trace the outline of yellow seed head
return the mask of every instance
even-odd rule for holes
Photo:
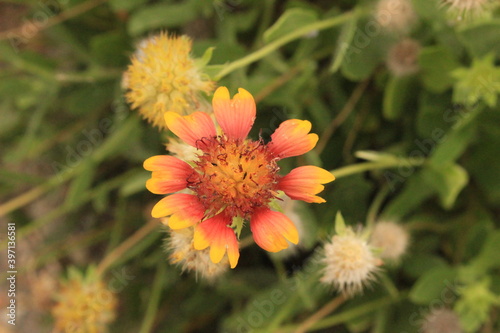
[[[59,292],[56,296],[57,303],[52,309],[52,314],[55,320],[55,331],[60,332],[96,333],[107,332],[107,325],[115,319],[115,311],[117,304],[117,300],[114,294],[106,288],[105,284],[100,280],[95,271],[89,270],[88,274],[85,276],[74,270],[70,270],[69,279],[63,283]]]
[[[190,56],[192,41],[186,36],[168,36],[165,32],[144,40],[139,45],[137,50],[132,57],[132,63],[124,75],[122,86],[127,89],[126,98],[133,108],[137,108],[142,116],[155,126],[161,129],[166,129],[164,118],[164,113],[168,111],[176,112],[182,115],[189,114],[195,111],[206,111],[210,109],[209,104],[201,98],[201,92],[210,93],[214,88],[214,83],[197,67],[195,59]]]

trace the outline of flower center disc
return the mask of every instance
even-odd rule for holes
[[[266,204],[277,195],[276,190],[278,178],[277,172],[279,168],[274,157],[268,152],[267,147],[263,142],[248,140],[243,141],[227,139],[224,135],[210,139],[203,138],[197,146],[205,152],[196,163],[195,172],[188,180],[190,189],[196,192],[198,196],[211,215],[225,209],[229,216],[238,216],[244,218],[248,218],[255,208]]]

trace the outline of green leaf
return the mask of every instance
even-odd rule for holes
[[[343,75],[352,80],[358,81],[368,78],[379,64],[386,58],[387,50],[394,42],[393,37],[386,34],[374,34],[364,28],[368,25],[366,21],[358,22],[354,36],[351,43],[347,48],[341,66],[341,71]]]
[[[264,32],[263,37],[265,43],[269,43],[305,26],[314,23],[318,18],[317,14],[314,11],[301,8],[293,8],[288,10],[269,28]]]
[[[91,159],[87,159],[83,167],[79,169],[78,177],[75,177],[71,184],[68,192],[66,196],[65,204],[71,207],[76,207],[80,204],[82,195],[89,190],[93,180],[95,173],[96,169],[96,165]]]
[[[388,170],[384,172],[384,177],[388,183],[390,190],[396,190],[400,184],[405,184],[405,186],[401,193],[387,206],[382,214],[388,218],[401,218],[415,209],[420,206],[423,201],[432,196],[434,192],[423,180],[422,169],[407,177],[398,170]],[[409,173],[413,169],[408,169]]]
[[[125,66],[129,60],[127,55],[132,49],[127,36],[123,33],[114,31],[95,36],[91,40],[90,44],[92,56],[96,61],[105,66],[111,66],[118,67]]]
[[[471,261],[469,265],[474,268],[474,271],[479,275],[486,272],[490,269],[500,267],[500,230],[497,230],[490,233],[487,238],[481,250],[480,254]]]
[[[82,116],[87,115],[98,109],[102,108],[108,104],[111,100],[111,97],[116,84],[113,82],[104,82],[99,84],[92,84],[78,85],[76,90],[72,92],[68,96],[64,106],[70,114]]]
[[[147,180],[151,177],[150,173],[146,172],[143,170],[139,170],[136,174],[127,179],[127,180],[120,188],[119,192],[122,197],[127,197],[137,193],[145,190],[145,185]]]
[[[213,50],[214,52],[215,47],[210,47],[206,49],[206,50],[203,54],[203,56],[199,59],[198,60],[198,65],[199,67],[203,67],[207,65],[210,61],[213,55]]]
[[[437,166],[433,165],[429,165],[429,167],[422,170],[422,175],[425,182],[429,187],[434,189],[438,193],[442,206],[446,209],[451,209],[458,195],[467,184],[469,180],[467,171],[458,164],[449,164]]]
[[[472,121],[475,116],[476,115],[464,112],[458,112],[453,115],[449,114],[450,123],[453,117],[455,122],[453,129],[448,134],[444,134],[444,131],[437,129],[433,131],[434,135],[431,139],[427,138],[437,145],[435,149],[431,148],[432,153],[429,159],[430,163],[436,166],[444,165],[453,162],[459,158],[470,144],[475,133],[476,124]],[[421,143],[424,145],[425,138]],[[438,135],[440,133],[443,135]]]
[[[435,143],[440,142],[445,131],[448,131],[453,124],[453,119],[458,118],[457,115],[458,109],[452,109],[450,105],[450,94],[434,94],[426,91],[422,91],[419,97],[418,103],[419,107],[416,123],[417,134],[422,138],[432,139]],[[422,142],[421,138],[418,142]],[[437,142],[433,139],[438,139]]]
[[[451,87],[455,80],[450,76],[451,71],[461,66],[450,51],[444,47],[440,46],[432,46],[430,47],[426,47],[422,49],[419,55],[419,65],[421,69],[421,79],[424,86],[430,91],[440,93],[438,92],[443,92]]]
[[[197,14],[193,7],[193,2],[182,2],[174,4],[161,3],[144,7],[139,10],[132,15],[128,23],[128,30],[131,35],[137,36],[154,29],[163,28],[170,28],[177,27],[196,18]]]
[[[458,35],[470,54],[475,57],[480,57],[484,56],[488,53],[493,51],[497,57],[500,56],[500,21],[499,19],[487,22],[483,22],[473,25],[471,25],[459,30]]]
[[[383,112],[384,118],[390,120],[394,120],[399,119],[401,115],[404,111],[410,97],[414,96],[414,91],[412,87],[414,80],[412,76],[407,76],[403,77],[391,77],[387,85],[384,93],[383,108]]]
[[[335,232],[337,235],[341,235],[345,234],[346,230],[346,227],[344,219],[340,211],[338,211],[336,215],[335,222]]]
[[[331,73],[335,73],[341,66],[347,51],[350,45],[355,34],[358,16],[354,15],[351,19],[344,24],[337,42],[337,45],[332,63],[330,70]]]
[[[97,161],[101,161],[106,159],[124,150],[128,149],[127,141],[133,142],[136,138],[139,132],[139,122],[138,118],[134,117],[130,117],[118,126],[116,128],[111,134],[98,148],[93,155],[94,159]]]
[[[416,279],[420,277],[428,271],[441,267],[447,267],[446,261],[442,258],[436,255],[420,252],[406,258],[403,262],[404,273]]]
[[[462,328],[468,333],[478,332],[481,326],[486,322],[487,322],[493,307],[500,304],[500,297],[491,291],[491,277],[487,276],[480,280],[471,281],[471,283],[460,289],[460,297],[454,306],[454,311],[459,315]]]
[[[439,266],[428,271],[419,278],[413,286],[409,294],[409,298],[414,304],[426,305],[435,300],[439,300],[442,296],[444,291],[449,288],[457,288],[455,286],[457,274],[456,270],[448,266],[444,267]]]
[[[111,7],[115,12],[124,11],[128,11],[132,10],[141,6],[147,2],[147,0],[110,0],[109,3]]]

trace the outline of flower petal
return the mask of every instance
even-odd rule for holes
[[[239,93],[234,95],[233,99],[230,99],[229,90],[225,87],[219,87],[214,94],[212,103],[215,116],[219,125],[220,125],[227,137],[234,139],[245,139],[247,136],[254,122],[256,115],[256,106],[253,96],[247,91],[241,88],[238,89]]]
[[[314,148],[318,140],[318,136],[315,134],[309,134],[312,126],[310,122],[305,120],[290,119],[283,122],[271,136],[272,141],[269,144],[270,151],[280,158],[283,158],[301,155],[308,152]]]
[[[255,211],[250,221],[250,225],[254,240],[263,249],[270,252],[277,252],[288,247],[287,240],[297,245],[299,238],[298,232],[292,221],[285,215],[279,212],[273,211],[267,208],[260,208]]]
[[[227,225],[232,222],[226,217],[220,214],[204,221],[198,225],[196,227],[194,235],[194,248],[197,250],[202,250],[210,246],[210,257],[213,263],[219,263],[227,252],[231,268],[234,268],[237,264],[239,257],[238,243],[233,229]]]
[[[278,189],[284,191],[286,195],[295,200],[302,200],[311,203],[322,203],[326,201],[320,197],[315,195],[321,192],[324,188],[324,186],[320,184],[325,184],[333,181],[335,178],[331,173],[324,169],[314,166],[303,166],[294,169],[280,180],[278,184]]]
[[[203,112],[195,112],[190,115],[182,116],[174,112],[165,112],[165,120],[168,128],[176,135],[188,144],[197,148],[197,142],[203,138],[211,138],[216,136],[216,131],[214,123],[208,114]]]
[[[159,201],[152,209],[152,217],[158,218],[172,215],[168,221],[168,225],[173,229],[182,229],[194,225],[202,219],[205,213],[205,209],[196,196],[189,194],[181,193],[177,193],[166,197]]]
[[[177,158],[166,155],[160,155],[148,158],[144,163],[144,168],[147,170],[152,171],[152,177],[146,182],[146,186],[149,191],[156,194],[166,194],[182,190],[187,187],[187,178],[194,172],[191,166],[185,162]]]

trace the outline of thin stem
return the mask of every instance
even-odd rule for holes
[[[109,0],[91,0],[86,2],[81,3],[59,14],[48,19],[44,25],[40,25],[37,29],[36,33],[63,22],[67,20],[82,14],[108,1]],[[20,26],[15,28],[0,32],[0,41],[17,37],[22,36],[25,25],[30,24],[30,30],[34,26],[32,22],[27,22]]]
[[[391,296],[386,296],[370,302],[366,302],[354,308],[345,311],[338,314],[333,315],[323,319],[315,323],[310,329],[315,330],[323,329],[331,327],[348,321],[362,316],[369,313],[373,312],[379,309],[395,303],[407,296],[407,292],[404,293],[400,293],[399,297],[395,299]],[[282,327],[279,331],[280,333],[291,332],[295,332],[296,325],[288,325],[290,326]]]
[[[373,170],[394,168],[403,165],[407,166],[410,165],[415,166],[419,166],[423,165],[426,161],[414,161],[410,159],[395,159],[393,160],[385,161],[366,162],[347,166],[336,169],[330,171],[337,179],[355,174]]]
[[[295,66],[289,71],[283,74],[275,79],[261,90],[255,95],[255,99],[256,103],[261,101],[270,94],[290,80],[299,73],[305,67],[306,63],[305,62],[299,64]]]
[[[351,113],[366,89],[370,80],[366,79],[358,84],[351,95],[344,107],[337,116],[333,119],[329,125],[325,130],[321,136],[321,138],[316,147],[315,150],[319,155],[324,150],[328,142],[335,131],[347,118],[349,115]]]
[[[78,168],[74,168],[64,172],[62,172],[54,176],[46,182],[16,197],[1,205],[0,206],[0,217],[4,216],[13,211],[33,201],[52,189],[60,185],[70,179],[75,175]]]
[[[154,323],[158,310],[158,306],[161,296],[161,289],[162,291],[164,280],[165,282],[166,267],[165,263],[161,262],[158,267],[154,282],[151,290],[150,297],[147,308],[146,313],[141,326],[140,333],[148,333],[152,331]]]
[[[223,67],[219,73],[215,75],[215,80],[217,81],[232,72],[238,69],[246,66],[256,61],[261,59],[289,42],[315,31],[325,30],[341,24],[349,20],[357,11],[351,11],[335,17],[330,18],[307,25],[288,34],[270,43],[258,50]]]
[[[159,223],[158,220],[155,219],[150,221],[126,240],[119,246],[109,253],[100,263],[97,268],[97,272],[102,275],[107,269],[111,267],[116,260],[121,258],[129,249],[135,245],[141,240],[148,235],[154,230],[156,229]]]
[[[328,315],[336,309],[346,301],[345,295],[340,295],[322,307],[316,312],[300,324],[295,331],[295,333],[304,333],[316,323]]]
[[[374,225],[381,206],[383,202],[387,196],[389,192],[389,188],[388,186],[384,186],[377,194],[372,203],[367,214],[367,220],[366,227],[370,230]]]

